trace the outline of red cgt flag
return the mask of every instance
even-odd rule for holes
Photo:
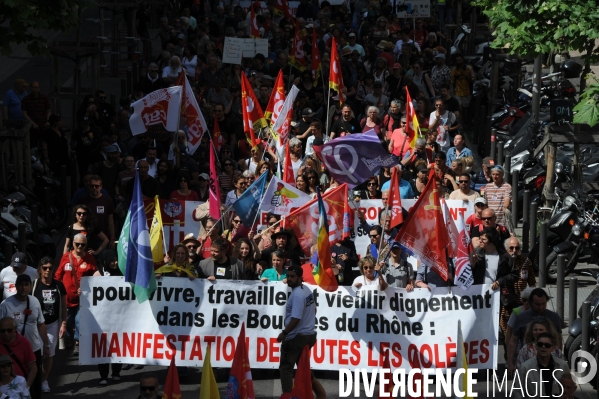
[[[285,145],[285,155],[283,175],[283,181],[295,187],[295,178],[291,160],[290,153],[289,145]]]
[[[289,20],[293,20],[293,15],[291,14],[289,5],[287,1],[288,0],[276,0],[274,8],[274,14],[275,14],[284,18],[285,19]]]
[[[286,227],[291,228],[295,234],[305,255],[309,257],[314,252],[313,249],[317,242],[319,217],[318,203],[316,198],[303,206],[291,212],[285,219]],[[329,225],[329,240],[331,246],[342,240],[344,225],[350,219],[344,214],[350,207],[346,207],[348,196],[347,184],[343,184],[322,195],[322,200],[324,201],[327,212],[327,221]]]
[[[253,88],[244,72],[241,72],[242,88],[241,86],[242,94],[242,109],[243,115],[244,131],[248,137],[248,140],[252,148],[260,143],[260,139],[256,138],[254,131],[267,126],[262,110],[255,95]]]
[[[301,32],[298,21],[296,19],[295,26],[295,32],[294,37],[293,46],[290,51],[290,64],[294,67],[298,69],[303,72],[306,68],[306,63],[305,54],[303,48],[303,40],[301,36]]]
[[[223,144],[223,140],[220,129],[218,121],[218,119],[215,115],[214,122],[212,138],[213,144],[216,150],[216,151],[220,151],[221,148]]]
[[[331,55],[329,77],[329,87],[334,90],[338,91],[339,99],[340,103],[343,104],[344,98],[342,91],[344,87],[343,82],[342,76],[341,65],[339,58],[336,41],[334,37],[332,39],[331,51]]]
[[[277,77],[276,81],[264,114],[265,118],[274,122],[278,117],[285,101],[285,93],[283,79],[283,72],[284,71],[280,70]]]
[[[165,384],[162,399],[177,399],[181,398],[181,393],[179,380],[178,376],[178,372],[175,363],[175,356],[173,356],[170,363],[166,380]]]
[[[312,384],[312,376],[310,368],[310,349],[307,344],[303,349],[298,363],[292,391],[282,394],[279,399],[313,399]]]
[[[399,242],[401,246],[428,265],[446,281],[449,276],[446,255],[446,247],[450,245],[448,234],[443,216],[437,185],[437,179],[434,178],[434,172],[432,169],[428,182],[415,205],[410,212],[401,229],[396,236],[395,241]]]
[[[250,366],[245,334],[245,324],[243,323],[238,339],[227,387],[227,393],[228,397],[233,397],[241,399],[251,399],[255,398],[253,383]]]
[[[403,223],[403,212],[402,208],[400,192],[399,187],[399,180],[396,167],[393,167],[390,182],[390,186],[388,198],[388,207],[392,212],[390,227],[393,228],[399,224]]]
[[[312,43],[311,64],[312,76],[316,85],[317,80],[318,80],[322,73],[322,67],[319,50],[317,33],[315,28],[313,28],[312,37]]]
[[[255,5],[257,3],[252,3],[250,7],[251,17],[251,38],[260,38],[260,34],[259,29],[256,18]],[[258,3],[258,8],[260,8],[260,3]]]
[[[176,85],[182,85],[182,94],[181,111],[186,120],[187,128],[187,136],[189,153],[193,155],[200,145],[203,136],[208,129],[206,122],[198,104],[197,100],[189,82],[183,70],[179,75]]]

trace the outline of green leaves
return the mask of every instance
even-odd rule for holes
[[[587,124],[592,127],[598,123],[599,123],[599,83],[596,78],[594,78],[594,83],[589,84],[580,97],[580,101],[573,109],[573,111],[578,112],[574,115],[573,122],[577,124]]]

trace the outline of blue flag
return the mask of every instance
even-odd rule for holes
[[[251,227],[251,226],[256,218],[262,198],[264,194],[268,172],[266,171],[248,187],[236,201],[232,205],[243,224],[247,227]]]
[[[121,234],[119,238],[117,251],[118,255],[119,267],[125,277],[125,281],[131,283],[137,299],[140,303],[148,299],[157,286],[154,271],[154,266],[150,244],[150,238],[139,178],[139,174],[136,173],[134,185],[133,196],[125,222]]]

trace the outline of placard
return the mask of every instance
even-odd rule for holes
[[[398,10],[397,14],[398,18],[430,18],[430,0],[411,0],[401,4],[397,4]]]
[[[225,37],[224,45],[223,50],[223,57],[222,62],[232,64],[241,64],[242,57],[243,51],[245,44],[245,39],[241,38]]]

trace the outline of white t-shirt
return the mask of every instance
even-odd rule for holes
[[[371,281],[368,280],[367,281],[363,274],[354,279],[352,286],[354,290],[359,289],[354,286],[358,283],[361,283],[363,287],[364,286],[378,286],[379,284],[379,280],[378,276]],[[382,276],[384,281],[385,280],[385,276]]]
[[[314,154],[313,143],[315,139],[315,135],[311,135],[311,136],[307,138],[305,155],[312,155]],[[327,136],[322,136],[323,144],[327,143],[329,141],[329,137]]]
[[[14,272],[13,267],[8,266],[0,271],[0,279],[4,287],[4,293],[3,298],[5,299],[15,294],[16,292],[15,281],[16,283],[17,274]],[[28,265],[24,273],[30,276],[32,283],[37,277],[37,273],[36,269]]]
[[[38,325],[45,322],[41,306],[37,298],[31,295],[28,295],[29,303],[29,309],[31,313],[27,318],[27,324],[25,330],[25,336],[30,342],[34,352],[43,348],[43,342],[39,334]],[[14,295],[0,303],[0,318],[8,316],[13,317],[16,323],[19,333],[21,333],[26,316],[24,312],[27,308],[27,301],[20,301]]]
[[[485,277],[484,284],[493,284],[496,280],[498,269],[499,260],[499,256],[496,252],[495,254],[485,254],[486,264]]]
[[[312,290],[305,285],[301,285],[293,289],[286,304],[285,326],[289,325],[292,318],[299,319],[300,321],[296,328],[295,328],[285,336],[285,340],[291,339],[300,334],[306,335],[315,334],[315,326],[314,322],[316,314],[316,307]]]
[[[445,129],[445,125],[446,126],[450,127],[455,124],[456,120],[456,115],[452,112],[446,110],[446,112],[440,116],[440,120],[437,126],[437,137],[436,141],[441,147],[442,151],[446,152],[451,146],[451,141],[448,130]],[[436,118],[435,111],[430,114],[429,121],[429,126],[433,126]]]
[[[187,73],[191,78],[195,77],[195,73],[197,64],[197,56],[194,55],[191,60],[186,58],[187,57],[183,57],[182,61],[182,65],[185,69]]]

